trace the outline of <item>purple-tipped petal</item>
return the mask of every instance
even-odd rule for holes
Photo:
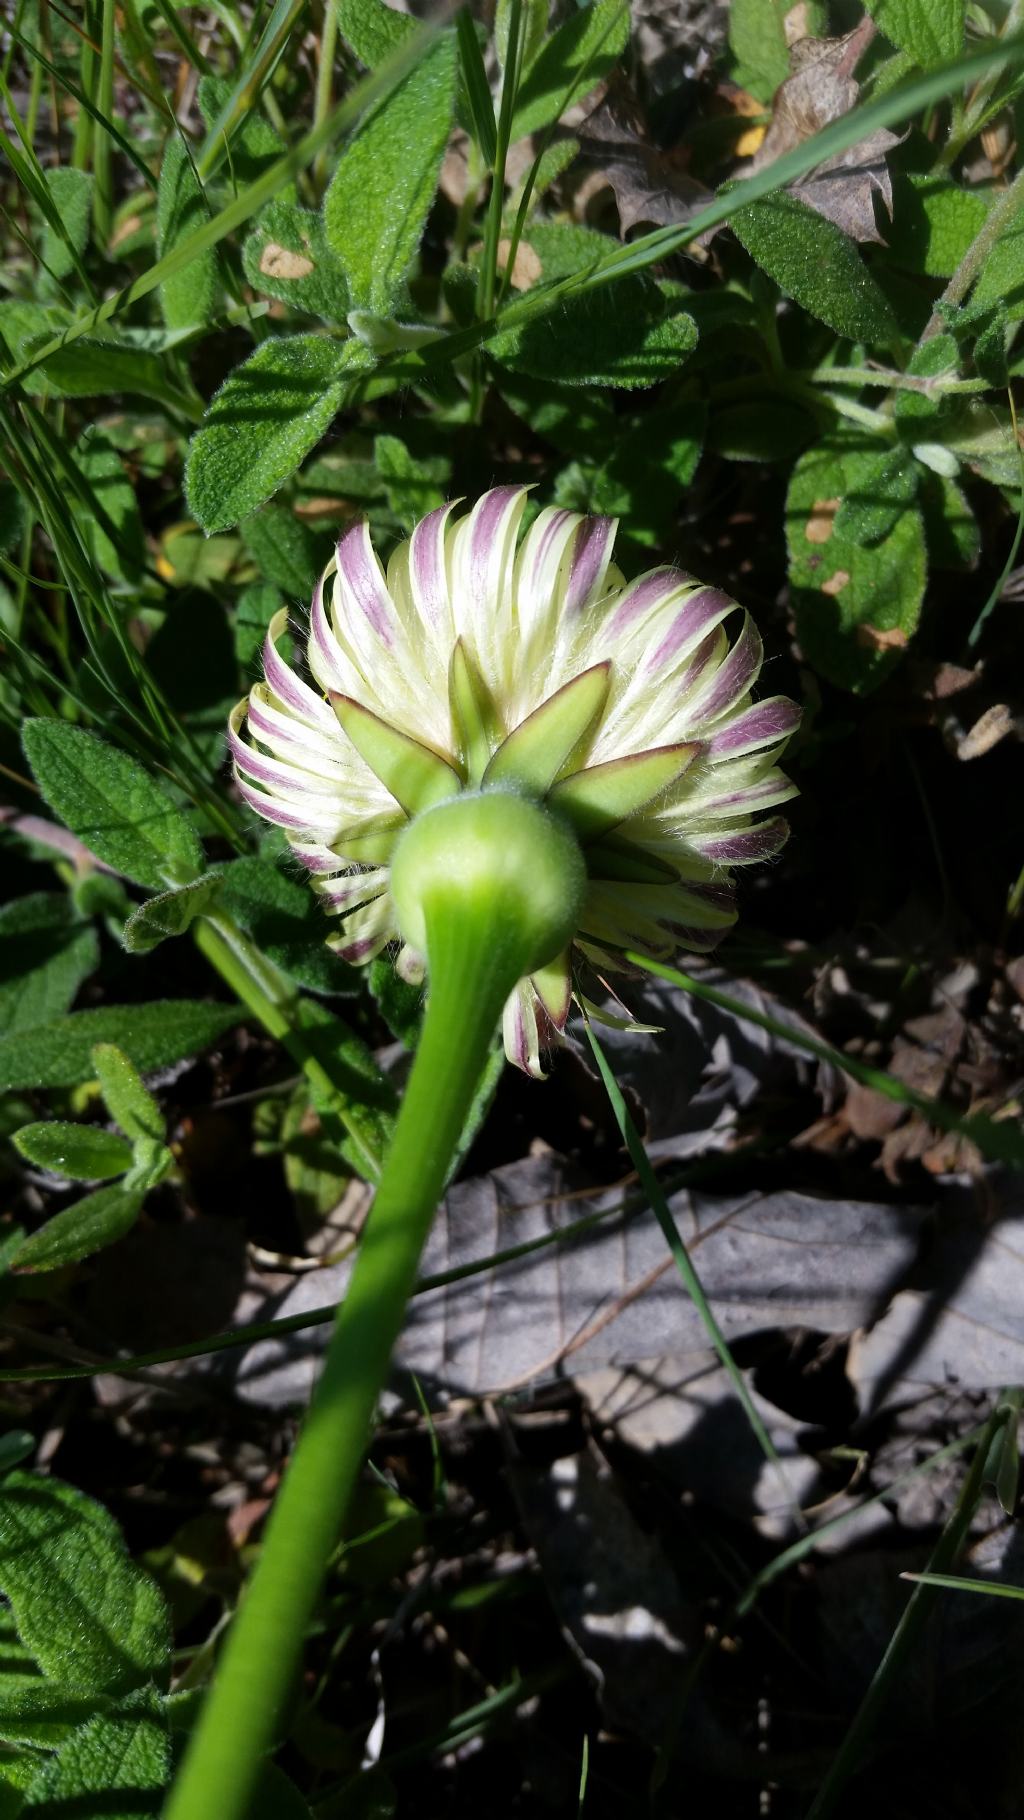
[[[285,664],[276,649],[275,640],[285,631],[288,613],[283,609],[271,621],[263,646],[263,664],[267,684],[280,701],[297,716],[315,725],[330,725],[334,718],[325,702]]]
[[[784,818],[776,817],[753,827],[709,836],[696,836],[692,844],[703,858],[716,864],[729,865],[745,864],[771,859],[778,853],[788,837],[789,827]]]
[[[668,629],[648,659],[645,667],[647,675],[651,675],[667,667],[699,643],[735,609],[736,603],[719,589],[705,588],[692,594],[680,608]]]
[[[681,570],[666,567],[651,571],[638,579],[624,594],[604,627],[604,631],[613,638],[618,638],[656,608],[663,605],[689,584],[690,578]]]
[[[362,521],[348,528],[336,546],[337,575],[340,586],[336,586],[335,603],[337,611],[339,593],[345,610],[342,616],[342,625],[347,629],[349,613],[359,612],[380,641],[389,649],[395,644],[396,634],[394,610],[377,557],[371,542],[368,525]],[[357,637],[356,627],[352,627],[352,636]]]
[[[446,535],[448,520],[453,509],[451,502],[430,513],[417,524],[411,535],[409,549],[409,578],[414,600],[424,622],[435,630],[448,625],[450,618],[450,605],[446,550]]]
[[[703,728],[733,708],[749,693],[761,670],[763,659],[763,644],[750,615],[745,613],[741,634],[722,663],[714,679],[707,685],[704,693],[693,703],[694,726]]]
[[[617,527],[616,519],[603,516],[592,516],[584,519],[579,528],[573,550],[564,607],[567,616],[576,617],[601,590],[609,564]]]
[[[713,758],[735,757],[790,737],[800,723],[801,711],[797,705],[787,698],[779,696],[754,704],[713,732],[708,741],[708,753]]]

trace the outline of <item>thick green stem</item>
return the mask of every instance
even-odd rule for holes
[[[165,1811],[165,1820],[243,1820],[297,1668],[300,1649],[369,1439],[371,1423],[422,1251],[506,999],[520,979],[561,952],[578,912],[584,885],[583,862],[573,837],[537,804],[495,791],[446,801],[415,818],[396,851],[391,868],[392,893],[403,931],[429,958],[431,989],[421,1041],[379,1186],[306,1423],[274,1507],[256,1573],[240,1607],[190,1749]],[[209,926],[200,943],[217,959],[220,932]]]

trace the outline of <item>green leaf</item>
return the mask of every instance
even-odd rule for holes
[[[69,1735],[27,1788],[23,1812],[39,1811],[56,1820],[59,1815],[80,1816],[85,1820],[156,1820],[171,1773],[171,1753],[169,1733],[163,1706],[153,1691],[145,1688],[120,1704],[118,1711],[96,1715]]]
[[[737,67],[734,72],[736,81],[762,101],[769,101],[777,87],[788,78],[790,70],[784,23],[785,6],[778,0],[731,0],[728,18],[729,45]]]
[[[11,1261],[12,1268],[17,1270],[50,1271],[80,1261],[120,1239],[135,1223],[152,1180],[130,1187],[128,1177],[124,1184],[116,1183],[98,1189],[78,1202],[56,1214],[21,1244]],[[173,1162],[168,1151],[168,1163]]]
[[[834,528],[838,538],[869,546],[890,535],[902,513],[915,504],[921,470],[907,450],[896,449],[880,452],[865,464],[855,487],[845,495],[835,517]]]
[[[1008,320],[1017,321],[1024,317],[1024,211],[1018,211],[1001,232],[986,257],[972,294],[974,304],[1002,304]]]
[[[977,520],[963,491],[953,480],[933,473],[925,472],[922,476],[920,499],[928,556],[933,567],[948,569],[972,569],[977,563],[980,552],[980,533]]]
[[[229,161],[234,183],[239,188],[255,183],[288,150],[285,142],[261,110],[250,106],[238,119],[230,134]],[[230,100],[234,89],[234,83],[226,78],[208,74],[201,77],[197,87],[197,101],[206,127],[210,132]],[[279,194],[287,200],[294,200],[295,184],[288,184]]]
[[[69,504],[84,544],[102,570],[117,580],[135,582],[141,577],[146,558],[144,532],[135,494],[119,452],[102,432],[90,426],[75,446],[73,459],[88,486],[99,512],[85,510],[73,492],[69,496]]]
[[[209,1046],[240,1021],[243,1013],[240,1007],[182,999],[75,1012],[39,1026],[30,1033],[21,1031],[0,1040],[0,1091],[45,1087],[68,1087],[94,1078],[91,1050],[98,1042],[116,1042],[142,1074],[168,1066]]]
[[[257,293],[284,301],[293,308],[333,324],[344,324],[349,306],[349,295],[343,267],[329,245],[321,215],[277,198],[261,212],[243,246],[243,265],[248,281]]]
[[[229,376],[215,396],[191,442],[186,469],[186,486],[189,509],[207,532],[226,529],[251,516],[284,483],[326,431],[342,405],[352,381],[372,368],[375,358],[357,339],[341,343],[311,333],[266,341]]]
[[[119,345],[114,341],[83,337],[60,348],[20,382],[30,394],[45,396],[83,397],[125,392],[165,401],[169,390],[160,357],[144,350]],[[21,361],[72,324],[69,311],[22,300],[8,299],[0,302],[0,333],[16,359]]]
[[[153,1680],[165,1682],[170,1666],[170,1631],[165,1603],[153,1580],[132,1562],[113,1518],[99,1505],[62,1481],[17,1470],[5,1477],[0,1505],[0,1589],[10,1603],[19,1636],[47,1676],[72,1692],[121,1694]]]
[[[893,409],[894,418],[903,436],[910,441],[937,434],[937,420],[951,412],[954,406],[950,398],[941,394],[906,389],[897,391]],[[932,337],[916,348],[906,368],[906,375],[919,378],[955,377],[959,368],[959,352],[953,335],[942,333]]]
[[[623,0],[594,0],[564,22],[526,68],[517,95],[511,133],[513,141],[539,130],[558,119],[572,90],[572,103],[581,103],[596,85],[606,77],[625,51],[629,34],[629,9]]]
[[[898,171],[893,174],[893,220],[888,235],[888,257],[897,266],[932,277],[947,278],[952,275],[986,220],[991,200],[977,190],[967,190],[945,175]]]
[[[364,65],[372,71],[404,43],[416,28],[413,19],[378,0],[337,0],[338,18],[341,33]]]
[[[488,343],[488,353],[497,361],[519,373],[565,385],[644,387],[673,375],[696,345],[699,332],[676,289],[669,291],[645,276],[630,275],[577,298],[567,297],[560,309],[543,319],[501,332]],[[544,284],[584,272],[610,251],[607,237],[586,228],[540,223],[530,229],[527,243],[539,260]]]
[[[88,243],[91,217],[93,180],[91,173],[67,166],[44,170],[43,175],[52,200],[72,247],[82,256]],[[54,278],[61,281],[74,271],[74,261],[68,244],[49,222],[43,230],[42,258]]]
[[[437,481],[439,464],[435,461],[414,459],[402,441],[392,435],[378,435],[374,441],[374,464],[384,483],[389,507],[405,530],[411,531],[420,518],[444,503],[445,493]]]
[[[235,655],[247,675],[256,665],[271,620],[285,603],[280,590],[269,583],[258,582],[249,585],[238,595],[233,622]]]
[[[70,1005],[81,983],[94,971],[100,958],[96,933],[89,925],[73,922],[69,900],[59,893],[31,893],[0,908],[0,1037],[58,1018]]]
[[[93,1717],[105,1703],[101,1697],[91,1693],[70,1694],[65,1688],[41,1676],[29,1658],[19,1672],[6,1668],[0,1672],[0,1736],[7,1742],[32,1743],[53,1746],[61,1743],[72,1729]],[[10,1661],[8,1640],[4,1638],[4,1661]],[[5,1811],[0,1804],[0,1820]]]
[[[163,257],[207,222],[210,212],[186,142],[174,135],[166,144],[160,175],[157,202],[157,244],[159,257]],[[166,326],[171,329],[206,325],[216,319],[220,309],[221,287],[216,249],[207,248],[162,282],[159,288],[161,308]]]
[[[730,217],[730,227],[751,256],[785,294],[844,337],[887,346],[899,337],[899,328],[886,297],[869,272],[854,243],[836,225],[796,198],[778,193],[738,209]]]
[[[813,437],[815,428],[813,417],[791,401],[780,397],[770,400],[753,398],[742,403],[714,410],[708,423],[707,441],[710,449],[725,460],[765,463],[791,462]]]
[[[440,167],[452,122],[456,67],[454,34],[448,32],[437,38],[411,72],[362,123],[355,137],[343,150],[323,204],[326,235],[345,272],[353,306],[384,317],[392,314],[402,298],[406,272],[417,251],[437,186]]]
[[[424,987],[410,984],[398,973],[392,957],[385,954],[374,959],[369,968],[369,984],[371,993],[390,1031],[409,1050],[415,1049],[422,1024],[425,998]]]
[[[253,517],[245,520],[240,527],[243,545],[265,579],[286,595],[304,604],[310,601],[317,577],[326,563],[330,548],[328,541],[319,537],[287,507],[269,504]]]
[[[332,925],[308,885],[284,871],[270,859],[252,857],[235,860],[222,870],[223,900],[231,915],[276,965],[309,990],[322,993],[352,994],[360,988],[361,974],[338,959],[326,946]]]
[[[920,512],[904,509],[890,533],[869,548],[839,535],[837,517],[843,500],[864,493],[877,459],[877,445],[837,441],[823,444],[804,455],[794,469],[787,500],[787,537],[790,578],[800,643],[809,661],[834,683],[863,693],[877,685],[895,664],[917,626],[926,577],[925,544]]]
[[[944,60],[950,60],[960,55],[964,47],[966,0],[866,0],[867,9],[882,32],[897,49],[904,51],[925,70]]]
[[[349,1123],[362,1141],[365,1153],[378,1158],[385,1154],[392,1133],[398,1098],[391,1082],[381,1072],[368,1046],[342,1021],[317,1000],[300,999],[297,1006],[299,1027],[310,1050],[327,1068],[333,1084],[331,1097],[322,1099],[314,1086],[313,1102],[338,1149],[359,1175],[366,1176],[366,1154],[357,1155],[337,1116],[335,1103],[341,1090]]]
[[[133,758],[87,731],[57,720],[33,719],[24,724],[23,746],[44,798],[76,836],[104,862],[137,883],[153,887],[190,880],[202,869],[203,855],[194,829],[181,811]]]
[[[123,935],[124,948],[130,953],[147,953],[165,940],[185,933],[197,916],[207,914],[219,894],[221,883],[219,874],[213,873],[196,880],[185,886],[162,893],[149,899],[135,910],[126,923]]]
[[[97,1127],[62,1121],[44,1121],[30,1124],[13,1133],[12,1142],[20,1154],[32,1164],[68,1178],[87,1181],[111,1178],[124,1174],[133,1164],[132,1146],[125,1138]]]
[[[589,503],[592,510],[621,518],[623,533],[641,543],[657,546],[669,532],[669,525],[684,489],[691,484],[702,453],[708,410],[702,402],[674,403],[670,409],[649,411],[613,436],[611,452],[595,478]]]
[[[129,1057],[112,1042],[100,1042],[93,1047],[91,1055],[92,1066],[111,1116],[134,1145],[162,1143],[165,1133],[165,1122],[156,1101],[143,1084]]]

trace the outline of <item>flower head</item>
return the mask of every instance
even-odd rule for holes
[[[555,960],[519,983],[505,1007],[504,1038],[510,1060],[539,1075],[541,1050],[564,1030],[572,999],[574,958],[613,969],[628,948],[664,961],[679,950],[709,952],[736,919],[731,868],[774,856],[789,832],[782,817],[757,818],[796,793],[775,763],[800,718],[796,705],[782,696],[752,702],[763,646],[748,614],[730,644],[725,622],[741,611],[728,596],[671,567],[656,568],[628,584],[611,560],[615,521],[546,507],[519,539],[528,489],[502,486],[487,493],[460,519],[449,504],[425,517],[382,569],[363,522],[346,530],[314,595],[307,648],[309,683],[284,661],[276,648],[287,615],[271,622],[264,650],[265,677],[231,715],[230,738],[239,790],[257,812],[282,828],[324,902],[343,919],[331,946],[348,962],[366,962],[399,937],[388,872],[396,844],[411,818],[464,790],[500,788],[542,801],[574,830],[586,860],[587,884],[574,939]],[[398,963],[409,978],[422,971],[422,958],[404,948]]]

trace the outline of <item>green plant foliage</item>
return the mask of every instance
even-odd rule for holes
[[[374,366],[374,357],[359,340],[339,343],[310,333],[267,341],[228,377],[209,407],[204,422],[192,440],[186,471],[187,496],[191,512],[207,532],[226,529],[251,516],[291,475],[329,427],[354,380]]]
[[[63,1812],[117,1815],[118,1820],[156,1820],[171,1773],[171,1747],[169,1729],[162,1702],[149,1690],[139,1690],[108,1713],[99,1714],[71,1732],[26,1791],[24,1812],[35,1810],[53,1815]]]
[[[139,1173],[135,1180],[131,1171],[122,1183],[107,1184],[55,1215],[20,1245],[11,1261],[12,1267],[19,1270],[48,1271],[81,1261],[118,1240],[132,1227],[141,1211],[148,1188],[155,1184],[151,1172]]]
[[[147,1156],[146,1146],[163,1142],[164,1122],[156,1101],[144,1086],[129,1057],[113,1043],[104,1041],[96,1044],[92,1052],[92,1064],[109,1110],[128,1138],[135,1146],[143,1146],[139,1160],[145,1160]]]
[[[889,41],[925,68],[943,59],[953,59],[963,50],[965,26],[966,0],[867,0],[867,8]]]
[[[189,881],[202,867],[202,851],[189,820],[135,760],[87,731],[56,721],[38,719],[28,722],[23,731],[23,746],[45,799],[77,837],[100,859],[137,883],[157,888],[170,881]]]
[[[443,478],[443,460],[418,461],[411,455],[403,442],[395,436],[385,435],[376,437],[374,444],[374,461],[377,471],[384,483],[389,506],[403,529],[409,532],[420,517],[444,503],[444,490],[437,482]]]
[[[292,600],[308,602],[319,572],[326,562],[324,543],[288,508],[277,505],[269,505],[241,524],[240,531],[245,548],[265,579]],[[265,627],[272,612],[262,622]]]
[[[840,534],[839,513],[848,500],[851,508],[875,503],[870,490],[878,481],[878,457],[873,449],[855,441],[838,441],[811,449],[796,465],[787,496],[786,520],[790,578],[801,644],[811,662],[835,683],[858,692],[876,687],[898,659],[917,626],[925,585],[926,557],[922,519],[916,508],[902,509],[889,532],[868,545]],[[863,524],[864,512],[853,522]]]
[[[145,563],[145,545],[143,528],[135,493],[120,453],[101,431],[93,429],[86,431],[75,447],[73,458],[91,498],[87,507],[72,493],[71,506],[84,543],[100,567],[115,580],[130,582],[138,581]]]
[[[0,1039],[0,1090],[72,1086],[94,1077],[91,1049],[99,1042],[118,1043],[140,1073],[147,1073],[167,1066],[210,1045],[240,1020],[241,1012],[237,1007],[179,999],[80,1011],[36,1027],[30,1034],[23,1031]]]
[[[860,472],[854,485],[844,496],[835,517],[834,530],[840,542],[847,540],[870,547],[891,535],[903,513],[915,505],[921,470],[906,450],[898,449],[873,456]]]
[[[449,32],[437,40],[383,106],[373,111],[340,157],[324,202],[324,222],[327,239],[345,274],[353,307],[387,318],[401,302],[407,271],[417,251],[437,185],[441,161],[452,122],[456,69],[454,37]]]
[[[34,892],[0,906],[0,1037],[33,1028],[60,1017],[70,1006],[80,985],[94,971],[100,956],[95,930],[88,924],[74,921],[70,900],[60,893]]]
[[[244,244],[242,257],[246,278],[257,293],[283,301],[299,311],[333,325],[344,324],[349,306],[349,291],[342,265],[328,242],[320,214],[277,197],[260,215]]]
[[[77,1180],[98,1180],[121,1175],[130,1167],[133,1159],[132,1147],[126,1138],[100,1128],[61,1121],[45,1121],[24,1126],[12,1136],[18,1152],[35,1166]]]
[[[886,298],[870,274],[853,242],[836,225],[796,198],[776,195],[739,209],[729,218],[732,229],[750,254],[786,295],[843,336],[885,346],[898,337],[898,325]]]
[[[58,349],[21,382],[29,393],[45,397],[90,397],[108,393],[128,393],[164,401],[167,396],[167,383],[159,357],[149,352],[111,340],[83,337]],[[54,305],[46,305],[19,299],[0,300],[0,333],[17,361],[25,360],[72,324],[71,312]]]
[[[416,28],[410,17],[385,4],[385,0],[337,0],[338,21],[342,34],[357,56],[368,69],[373,70],[404,43]]]
[[[775,0],[731,0],[728,22],[729,46],[735,61],[735,80],[762,101],[768,102],[778,87],[791,73],[783,19],[785,9]]]
[[[233,622],[234,654],[247,678],[257,661],[271,620],[284,604],[284,597],[278,588],[269,583],[252,583],[241,592],[238,598]],[[249,520],[247,526],[254,524],[257,520]]]
[[[901,268],[939,278],[950,278],[987,218],[989,200],[976,190],[966,189],[944,174],[899,171],[894,180],[893,226],[885,230],[890,261]]]
[[[624,0],[594,0],[565,21],[527,64],[519,90],[512,125],[513,140],[541,130],[559,117],[571,94],[572,102],[580,102],[610,72],[624,52],[629,35],[629,10]]]
[[[488,343],[491,357],[520,375],[567,384],[631,388],[651,386],[675,372],[697,345],[698,330],[678,291],[660,287],[646,277],[628,276],[601,290],[578,297],[538,323],[507,330]],[[549,284],[587,271],[606,251],[603,237],[586,228],[539,224],[531,230],[526,243],[540,263],[540,281]]]
[[[325,945],[332,928],[323,908],[304,883],[269,858],[248,857],[231,862],[222,872],[222,900],[228,911],[279,967],[308,989],[323,994],[346,994],[358,989],[359,976]]]
[[[74,269],[73,249],[81,256],[86,250],[90,232],[93,184],[92,173],[67,166],[61,166],[44,171],[44,177],[51,199],[65,230],[66,239],[48,222],[44,227],[41,257],[51,276],[58,281],[67,279]]]
[[[220,890],[220,877],[216,874],[209,874],[182,887],[161,893],[149,899],[135,910],[126,923],[123,938],[126,951],[136,954],[149,952],[163,941],[184,934],[197,916],[207,914],[214,905]]]
[[[210,210],[195,168],[191,149],[182,138],[172,137],[167,142],[161,169],[157,207],[157,240],[160,257],[170,253],[208,219]],[[211,247],[190,259],[181,269],[164,280],[159,290],[165,325],[170,329],[198,327],[215,319],[221,291],[216,252]]]
[[[59,1480],[16,1470],[5,1477],[0,1505],[0,1588],[10,1605],[19,1636],[47,1678],[68,1690],[121,1696],[153,1682],[165,1684],[170,1668],[170,1641],[167,1614],[160,1594],[151,1578],[131,1562],[116,1524],[103,1508]]]
[[[256,182],[287,150],[286,144],[260,108],[250,106],[245,108],[231,132],[228,153],[233,183],[239,187]],[[211,131],[230,99],[234,85],[229,79],[206,73],[197,84],[197,100],[206,128]],[[285,201],[294,199],[294,185],[287,185],[280,194]]]

